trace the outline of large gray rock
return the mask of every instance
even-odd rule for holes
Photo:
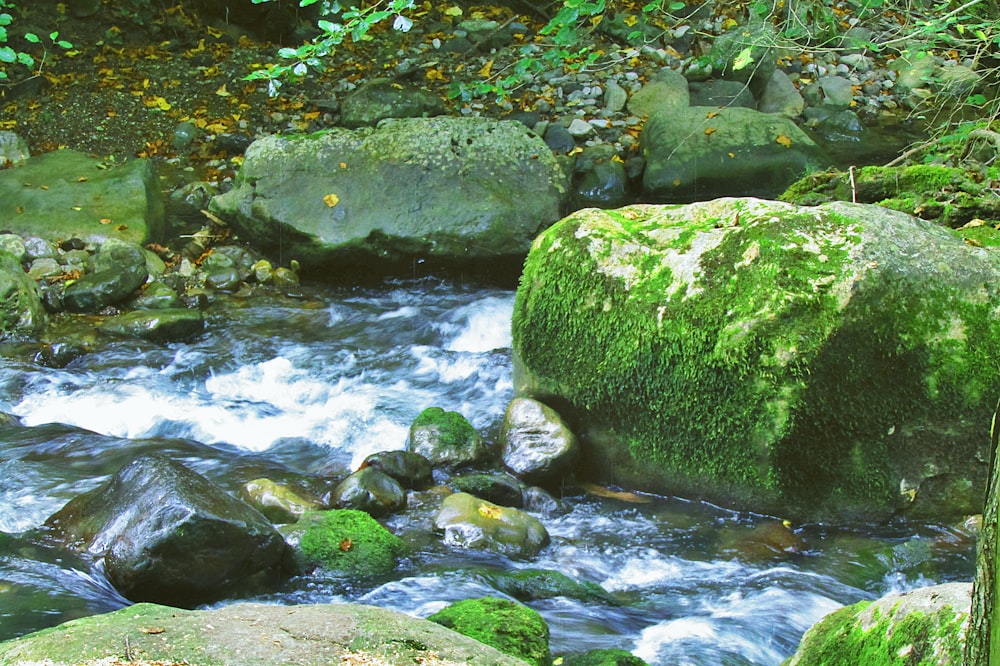
[[[107,238],[115,238],[141,245],[159,239],[163,232],[164,212],[159,183],[149,160],[137,158],[115,166],[73,150],[61,150],[30,158],[20,166],[0,171],[0,219],[5,230],[24,236],[40,236],[55,242],[76,237],[88,242],[100,243]]]
[[[52,666],[76,666],[83,663],[108,663],[108,658],[126,654],[140,655],[144,663],[189,664],[193,666],[287,666],[327,666],[331,664],[475,664],[483,666],[524,666],[524,662],[437,624],[383,608],[353,604],[281,605],[239,603],[212,610],[189,611],[143,603],[102,615],[77,620],[0,644],[0,663],[11,666],[46,663]]]
[[[305,137],[266,137],[250,145],[234,189],[213,199],[210,210],[237,225],[244,240],[276,255],[298,259],[303,267],[328,277],[358,277],[359,271],[412,274],[416,264],[479,267],[494,261],[523,258],[536,234],[556,220],[567,188],[565,176],[542,140],[520,123],[476,118],[441,117],[384,121],[375,129],[333,130]]]
[[[827,664],[851,664],[876,663],[874,659],[893,658],[889,663],[910,664],[971,664],[962,661],[962,651],[969,615],[970,584],[966,583],[950,583],[916,589],[906,593],[890,594],[874,602],[862,602],[842,608],[827,616],[807,631],[795,654],[785,662],[785,666],[821,666]]]
[[[460,492],[448,496],[443,500],[441,508],[434,520],[434,529],[443,534],[445,543],[458,548],[493,551],[515,558],[524,559],[534,557],[551,539],[543,524],[532,516],[515,508],[500,506],[466,493]]]
[[[45,311],[38,294],[36,283],[26,274],[18,260],[10,252],[0,251],[0,337],[27,336],[37,333],[44,327],[46,320]]]
[[[364,84],[344,98],[340,108],[341,116],[340,121],[343,126],[351,128],[376,125],[380,121],[387,118],[410,118],[429,117],[441,115],[445,112],[445,106],[441,98],[427,90],[408,84],[403,84],[387,79],[375,79]]]
[[[287,548],[285,542],[263,515],[247,504],[226,494],[206,478],[163,456],[150,454],[135,458],[101,486],[75,498],[45,522],[58,539],[103,560],[105,574],[117,590],[132,601],[149,601],[189,607],[216,599],[256,575],[276,581]]]
[[[646,167],[643,178],[643,191],[656,200],[679,202],[708,199],[723,196],[776,196],[809,169],[826,164],[826,159],[816,144],[788,118],[745,108],[689,107],[659,111],[651,116],[643,128],[640,140]]]
[[[563,476],[571,473],[579,454],[579,445],[576,437],[563,421],[557,412],[541,402],[528,398],[514,398],[507,407],[501,432],[503,462],[513,472],[528,483],[537,484],[561,481]]]
[[[722,199],[684,206],[633,206],[611,211],[581,210],[539,235],[526,263],[512,318],[516,391],[556,405],[580,437],[587,475],[632,488],[711,499],[780,515],[880,518],[901,514],[944,519],[979,512],[990,458],[985,434],[1000,387],[994,361],[1000,353],[1000,254],[967,245],[950,230],[878,206],[835,203],[810,208],[752,199]]]

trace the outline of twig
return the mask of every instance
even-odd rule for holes
[[[855,168],[853,164],[849,168],[849,174],[851,186],[852,198],[852,203],[857,203],[857,194],[855,176]]]

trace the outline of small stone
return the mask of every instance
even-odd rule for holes
[[[577,138],[584,138],[593,135],[595,131],[594,127],[588,122],[578,118],[573,120],[567,129],[570,135]]]

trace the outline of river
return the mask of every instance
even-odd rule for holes
[[[92,489],[139,452],[164,451],[234,493],[252,477],[335,479],[374,451],[403,448],[410,423],[425,407],[438,406],[463,413],[488,440],[495,441],[507,402],[512,398],[510,319],[515,294],[509,290],[428,280],[390,282],[376,288],[306,287],[301,295],[219,299],[208,305],[206,333],[193,341],[164,345],[130,341],[104,344],[61,368],[42,367],[23,345],[7,345],[0,360],[0,410],[19,416],[21,423],[0,427],[0,640],[127,604],[98,573],[71,555],[48,545],[32,531],[74,495]],[[861,529],[835,528],[818,524],[790,526],[799,545],[793,553],[770,549],[769,529],[786,530],[776,519],[677,498],[600,495],[566,487],[559,512],[540,516],[553,540],[535,561],[525,562],[453,550],[429,532],[434,507],[424,501],[387,521],[414,549],[390,579],[366,586],[315,578],[300,578],[261,600],[279,603],[358,601],[387,607],[423,617],[458,599],[494,594],[488,572],[506,568],[547,568],[602,585],[619,603],[585,603],[562,597],[531,603],[551,625],[553,653],[612,647],[628,649],[654,665],[774,665],[791,655],[806,628],[839,606],[933,583],[971,579],[974,568],[973,538],[964,526],[897,524]]]

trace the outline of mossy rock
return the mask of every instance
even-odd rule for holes
[[[558,571],[529,568],[511,571],[490,572],[484,576],[494,588],[521,601],[533,601],[563,596],[588,603],[603,603],[618,606],[617,600],[598,584],[590,581],[578,581]]]
[[[495,597],[485,597],[455,602],[426,619],[495,648],[501,652],[522,659],[535,666],[547,666],[551,663],[549,647],[549,629],[541,615],[535,610],[512,601]]]
[[[585,652],[561,655],[561,666],[648,666],[647,662],[625,650],[617,649],[598,649]]]
[[[682,206],[637,205],[615,210],[582,209],[538,236],[527,261],[516,297],[512,328],[516,393],[548,403],[573,424],[582,444],[580,476],[639,490],[701,498],[788,517],[874,520],[898,513],[944,519],[979,512],[989,459],[985,434],[1000,387],[994,361],[1000,354],[1000,254],[968,245],[940,226],[881,207],[834,202],[813,208],[747,198],[716,200]]]
[[[487,448],[482,437],[462,414],[437,407],[431,407],[422,411],[412,423],[407,444],[407,450],[422,455],[433,465],[455,467],[480,461],[486,456]]]
[[[943,585],[917,589],[904,594],[891,594],[875,602],[862,602],[834,611],[808,630],[796,652],[783,666],[840,666],[846,664],[863,664],[873,666],[936,666],[940,664],[961,664],[970,602],[968,583],[951,583]]]
[[[974,219],[1000,221],[1000,201],[992,190],[972,173],[961,168],[939,165],[912,165],[896,167],[866,166],[849,173],[835,170],[812,173],[795,182],[780,196],[780,200],[801,205],[815,205],[832,201],[852,201],[879,205],[935,222],[947,227],[957,228]]]
[[[305,513],[296,526],[303,529],[299,544],[302,555],[308,563],[317,564],[330,571],[366,578],[382,576],[392,571],[406,550],[404,542],[363,511],[345,509]]]

